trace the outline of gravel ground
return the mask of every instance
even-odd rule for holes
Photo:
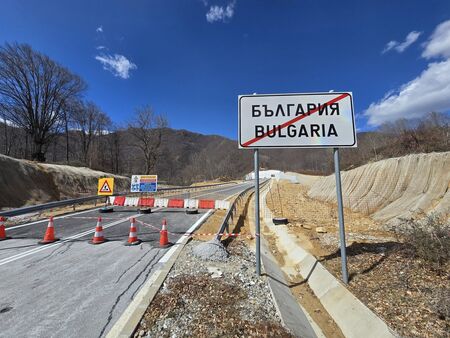
[[[257,278],[255,274],[255,257],[242,241],[234,240],[227,248],[230,255],[226,261],[209,261],[196,257],[192,252],[201,242],[192,240],[184,249],[171,271],[163,286],[147,310],[134,337],[289,337],[293,337],[282,325],[273,303],[268,285],[264,277]]]

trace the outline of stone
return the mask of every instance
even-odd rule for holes
[[[327,232],[324,227],[316,227],[316,232],[319,233],[327,233]]]
[[[223,276],[223,272],[216,267],[210,266],[208,267],[207,268],[208,272],[211,276],[211,278],[219,278]]]

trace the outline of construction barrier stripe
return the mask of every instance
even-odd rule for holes
[[[113,205],[120,206],[124,206],[125,200],[125,196],[116,196],[114,200],[114,201]]]
[[[216,235],[232,237],[245,236],[245,234],[237,233],[189,233],[187,232],[182,235],[185,236],[191,237],[198,236],[218,236]],[[161,229],[157,227],[139,220],[135,220],[142,225],[150,227],[156,230],[161,231]],[[174,233],[166,230],[169,234],[174,235],[179,235],[179,233]],[[246,235],[249,237],[253,237],[253,235]],[[260,236],[260,234],[255,234],[255,236]]]

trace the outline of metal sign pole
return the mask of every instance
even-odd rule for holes
[[[344,218],[342,197],[341,178],[340,173],[339,152],[339,148],[334,148],[334,161],[335,171],[336,187],[338,207],[339,230],[340,236],[341,265],[343,282],[348,285],[348,272],[347,265],[346,246],[345,237]]]
[[[255,218],[256,252],[256,270],[257,276],[261,276],[261,269],[260,246],[260,213],[259,208],[260,210],[259,195],[259,154],[258,149],[254,149],[254,171],[255,177],[254,175],[255,181]]]

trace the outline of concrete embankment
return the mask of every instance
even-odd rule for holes
[[[375,220],[387,221],[404,217],[409,217],[421,212],[437,212],[449,215],[450,209],[450,152],[443,153],[415,154],[383,160],[365,165],[351,170],[342,172],[342,181],[344,205],[355,211],[371,215]],[[334,203],[336,202],[335,175],[331,175],[317,180],[312,184],[308,194],[310,197]]]

